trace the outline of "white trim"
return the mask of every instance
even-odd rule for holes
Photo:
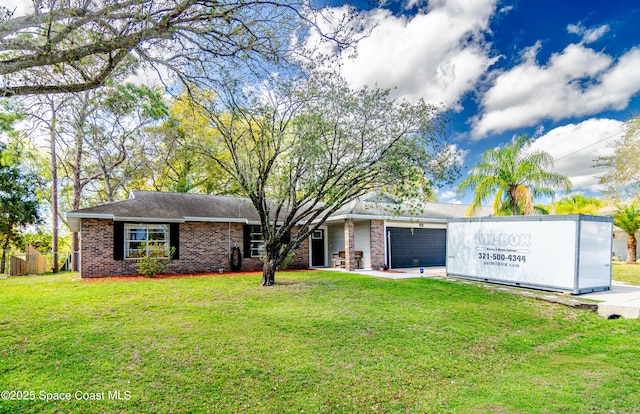
[[[199,217],[185,216],[184,219],[185,222],[189,221],[190,222],[213,222],[232,223],[236,223],[249,224],[249,221],[247,219],[237,218],[228,218],[206,217]]]
[[[96,219],[110,219],[117,222],[130,222],[153,223],[181,223],[185,222],[185,219],[177,218],[169,218],[147,217],[117,217],[112,214],[81,213],[76,213],[70,212],[66,214],[67,218],[72,218],[87,219],[91,218]]]
[[[447,219],[414,217],[400,216],[367,215],[365,214],[345,214],[337,216],[332,216],[326,221],[329,222],[348,219],[362,219],[373,220],[396,221],[400,221],[418,223],[422,222],[425,223],[447,223]]]
[[[421,222],[417,223],[401,222],[389,221],[385,221],[386,228],[387,227],[410,228],[414,228],[418,229],[422,228],[429,229],[447,229],[447,223],[427,223]]]
[[[260,225],[255,224],[251,224],[249,227],[249,258],[260,258],[264,253],[264,240],[262,236],[261,232]],[[253,247],[253,243],[262,243],[262,250],[259,246],[255,249]],[[251,231],[251,227],[258,227],[258,230],[260,233]],[[250,237],[253,235],[258,235],[261,237],[255,240]],[[253,255],[253,249],[258,251],[258,255]]]
[[[384,228],[385,262],[388,269],[392,270],[391,264],[393,251],[392,253],[389,242],[390,234],[390,228],[400,228],[433,229],[448,230],[448,224],[445,222],[444,226],[436,223],[422,225],[421,226],[419,222],[418,225],[411,225],[411,223],[402,222],[384,221]]]
[[[318,227],[318,230],[323,230],[324,236],[324,264],[321,266],[312,266],[312,237],[307,237],[308,240],[309,250],[308,258],[309,268],[315,269],[320,268],[325,268],[329,266],[328,263],[328,226],[323,225]]]
[[[80,232],[81,228],[81,219],[76,217],[67,217],[67,224],[69,228],[70,231],[75,232]]]
[[[391,254],[389,240],[390,236],[386,221],[384,224],[384,231],[385,259],[385,264],[387,267],[387,269],[391,270]]]
[[[184,219],[170,218],[161,218],[139,217],[115,217],[112,219],[116,222],[121,222],[144,223],[184,223],[185,221]]]
[[[69,218],[86,218],[107,219],[114,219],[114,215],[112,214],[107,214],[85,213],[81,213],[67,212],[66,215]]]
[[[83,213],[79,213],[67,212],[66,214],[67,220],[67,224],[70,231],[75,232],[81,232],[81,223],[82,219],[87,218],[105,219],[114,220],[114,216],[111,214],[105,214]]]
[[[160,240],[149,240],[149,225],[160,227],[154,223],[142,223],[126,222],[123,227],[124,232],[123,243],[123,260],[139,260],[144,257],[147,257],[149,253],[149,242],[155,242],[165,244],[169,250],[164,253],[169,253],[171,248],[170,243],[171,238],[170,233],[170,226],[164,223],[161,224],[166,239]],[[128,249],[128,243],[137,243],[135,242],[145,243],[145,256],[130,257],[131,249]],[[141,224],[144,226],[146,238],[142,240],[134,240],[127,238],[131,235],[127,231],[133,229],[137,230]],[[158,257],[162,259],[170,258],[170,254],[166,256]]]
[[[383,221],[383,226],[384,232],[383,236],[384,242],[384,262],[388,270],[389,269],[390,271],[390,254],[388,254],[388,248],[387,223]]]
[[[131,221],[148,222],[182,223],[187,221],[194,222],[214,222],[231,223],[254,224],[260,224],[260,222],[251,222],[247,219],[243,218],[231,218],[209,217],[198,217],[186,216],[183,218],[169,218],[147,217],[132,217],[116,216],[112,214],[84,213],[79,213],[69,212],[65,214],[69,218],[77,218],[82,219],[86,218],[103,219],[110,219],[114,221],[123,222]]]

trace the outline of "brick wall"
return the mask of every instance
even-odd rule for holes
[[[221,223],[189,222],[180,224],[179,243],[179,260],[171,260],[166,273],[189,273],[216,272],[221,266],[226,271],[230,271],[230,247],[239,246],[243,254],[242,267],[243,271],[258,270],[262,269],[262,262],[257,258],[244,257],[243,240],[243,225],[239,223]],[[100,219],[82,219],[81,232],[81,277],[86,278],[137,274],[135,260],[114,260],[113,221]],[[306,240],[295,253],[295,259],[290,268],[307,268],[309,261],[309,247]]]
[[[346,219],[344,223],[345,253],[345,270],[352,271],[356,269],[355,254],[355,227],[353,219]]]
[[[371,268],[374,269],[380,269],[384,267],[386,255],[385,248],[384,220],[371,220],[370,228]]]

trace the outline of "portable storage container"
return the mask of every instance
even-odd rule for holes
[[[537,216],[484,217],[454,218],[448,220],[446,269],[449,276],[502,284],[578,294],[610,289],[613,229],[613,219],[609,217],[582,215],[543,215]]]

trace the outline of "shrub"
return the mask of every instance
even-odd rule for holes
[[[169,257],[158,257],[151,255],[146,255],[139,259],[136,264],[136,267],[138,274],[151,278],[156,276],[157,274],[165,271],[168,265],[171,258],[174,254],[175,248],[171,247],[169,254]]]

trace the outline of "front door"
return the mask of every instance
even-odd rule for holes
[[[325,235],[323,229],[318,229],[312,232],[311,239],[311,267],[322,267],[326,266],[325,259]]]

